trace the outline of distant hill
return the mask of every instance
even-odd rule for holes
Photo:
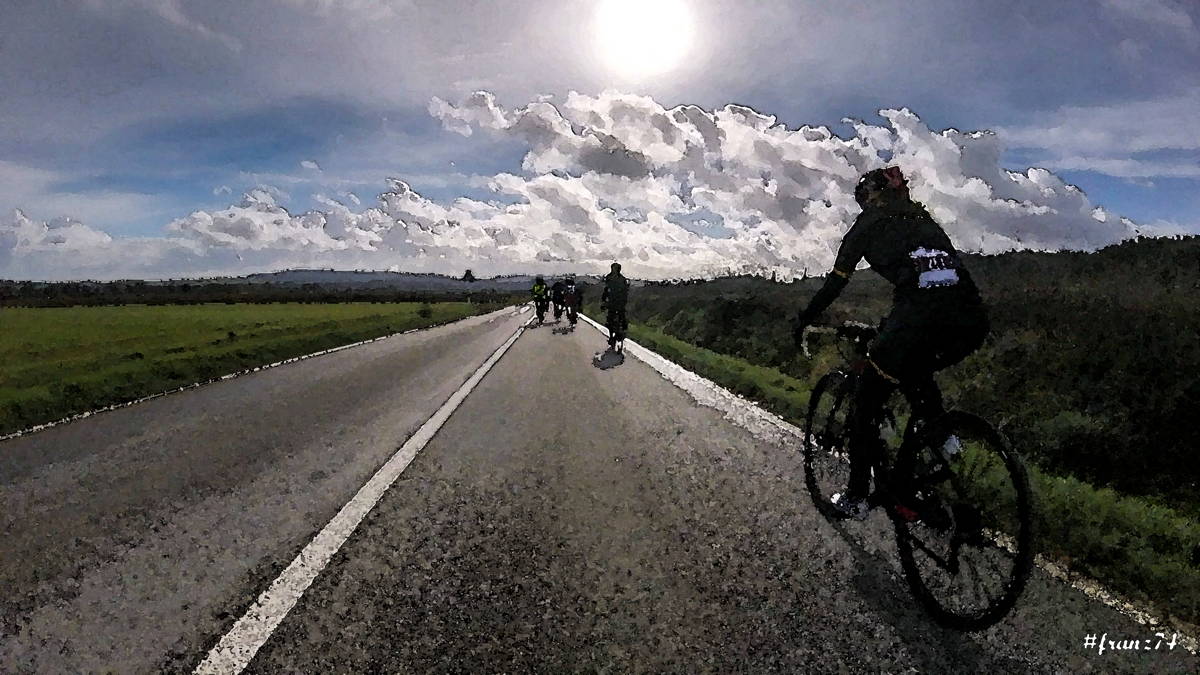
[[[523,292],[532,285],[535,275],[511,275],[477,279],[471,282],[441,274],[381,271],[356,271],[325,269],[295,269],[268,273],[255,273],[244,276],[205,280],[204,282],[230,284],[271,284],[280,286],[314,284],[326,289],[385,289],[408,292],[459,292],[492,290],[500,292]],[[576,277],[582,284],[597,281],[597,277],[581,275]],[[188,280],[175,280],[171,284],[196,283]],[[559,277],[552,275],[544,275],[548,282]]]
[[[532,283],[533,276],[515,276],[480,279],[470,282],[457,278],[438,274],[379,271],[342,271],[336,270],[299,269],[268,273],[259,273],[228,279],[227,283],[269,283],[281,285],[298,284],[316,284],[326,288],[334,288],[350,286],[365,286],[371,288],[385,288],[401,291],[422,291],[427,292],[481,290],[513,291],[526,288]]]

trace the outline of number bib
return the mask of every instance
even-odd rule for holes
[[[927,288],[955,286],[959,280],[958,270],[959,266],[957,257],[945,251],[921,247],[909,253],[910,258],[918,275],[917,288]]]

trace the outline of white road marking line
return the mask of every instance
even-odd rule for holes
[[[527,320],[479,368],[396,452],[314,538],[214,647],[194,672],[198,674],[236,674],[243,670],[359,524],[416,456],[433,437],[455,410],[528,326]]]
[[[279,361],[269,364],[242,370],[186,385],[166,391],[157,393],[134,400],[76,414],[51,422],[45,423],[4,435],[0,435],[0,442],[37,432],[89,417],[101,413],[132,406],[162,397],[214,383],[232,379],[260,371],[364,345],[402,335],[447,325],[474,317],[475,316],[404,331],[361,341]],[[492,313],[495,314],[505,310],[502,309]]]
[[[803,441],[803,430],[711,381],[626,338],[624,349],[648,365],[670,382],[686,392],[700,404],[720,410],[732,422],[746,429],[759,439],[777,445]],[[1068,584],[1088,597],[1113,609],[1143,625],[1154,626],[1168,626],[1180,635],[1180,644],[1195,655],[1200,647],[1200,641],[1147,609],[1138,608],[1135,604],[1104,588],[1099,582],[1071,571],[1063,565],[1051,561],[1038,554],[1035,558],[1035,564],[1048,575]],[[605,327],[582,313],[578,315],[607,338],[609,333]]]

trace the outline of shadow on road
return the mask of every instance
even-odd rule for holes
[[[888,546],[881,550],[870,550],[862,541],[862,535],[876,533],[869,522],[860,530],[840,522],[831,522],[831,527],[845,544],[852,558],[850,581],[866,605],[874,609],[876,618],[892,626],[901,638],[900,644],[913,661],[920,663],[919,671],[932,673],[987,672],[1025,672],[1031,665],[996,656],[967,633],[940,626],[927,614],[910,593],[906,582],[897,570],[894,547]]]
[[[615,367],[624,363],[624,354],[615,352],[610,349],[601,353],[597,353],[593,358],[593,365],[598,368],[605,370]]]

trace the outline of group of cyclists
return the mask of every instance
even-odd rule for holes
[[[576,285],[574,274],[571,274],[562,279],[555,280],[549,287],[542,276],[537,276],[531,290],[532,299],[535,307],[538,325],[544,324],[546,311],[552,306],[555,322],[561,320],[562,315],[566,313],[571,327],[575,326],[582,303],[582,295],[581,288]]]
[[[842,291],[862,259],[894,286],[893,306],[869,350],[869,367],[860,380],[850,438],[852,469],[849,485],[839,501],[839,508],[855,518],[865,517],[865,498],[870,482],[870,458],[877,451],[879,418],[886,399],[899,387],[925,415],[935,416],[943,403],[932,373],[961,361],[982,344],[990,328],[978,290],[950,239],[921,204],[910,199],[907,180],[898,166],[866,172],[857,183],[854,196],[862,211],[842,239],[831,274],[793,323],[795,341],[801,342],[805,331]],[[546,311],[552,303],[556,321],[565,310],[572,327],[576,322],[583,295],[572,274],[548,287],[542,277],[537,277],[532,290],[539,323],[543,322]],[[626,306],[629,284],[615,262],[604,280],[602,304],[610,334],[609,347],[617,350],[627,330]]]
[[[530,292],[535,307],[537,324],[543,324],[548,310],[552,307],[554,320],[558,323],[565,313],[572,330],[577,323],[583,300],[583,288],[577,284],[575,274],[568,274],[548,286],[543,276],[537,276]],[[609,348],[620,351],[628,326],[626,311],[629,283],[621,273],[621,265],[614,262],[604,280],[601,298],[601,309],[606,315],[605,324],[609,331]]]

